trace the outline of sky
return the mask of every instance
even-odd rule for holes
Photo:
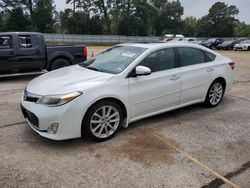
[[[183,16],[184,18],[188,16],[193,16],[197,18],[200,18],[208,13],[209,8],[216,2],[219,0],[217,0],[180,0],[181,3],[184,8],[184,14]],[[221,1],[226,3],[227,4],[232,5],[236,5],[237,7],[240,11],[239,15],[236,17],[241,21],[243,21],[247,23],[248,24],[250,24],[250,0],[220,0]],[[64,10],[66,8],[70,8],[73,6],[71,5],[66,5],[66,0],[54,0],[56,7],[58,11]]]

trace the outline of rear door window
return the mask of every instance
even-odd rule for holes
[[[213,54],[206,51],[203,52],[206,54],[206,62],[210,62],[215,60],[216,56]]]
[[[179,49],[178,47],[179,56],[181,65],[184,66],[188,66],[192,65],[199,64],[206,62],[205,56],[203,52],[199,49],[187,47],[180,47]]]
[[[12,47],[12,41],[11,43],[12,39],[11,36],[0,36],[0,49],[7,49]]]

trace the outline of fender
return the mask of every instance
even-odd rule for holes
[[[70,54],[70,53],[63,51],[57,51],[51,54],[48,54],[48,62],[47,67],[48,69],[51,65],[54,59],[60,58],[64,58],[69,60],[71,64],[74,62],[74,58],[73,55]]]

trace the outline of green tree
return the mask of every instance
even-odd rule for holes
[[[72,4],[73,6],[73,14],[75,14],[76,9],[76,5],[77,1],[76,3],[77,0],[66,0],[66,4]]]
[[[31,29],[30,24],[30,20],[28,16],[29,15],[24,14],[23,10],[20,6],[19,8],[14,9],[9,12],[7,17],[6,24],[3,26],[2,31],[29,31]]]
[[[88,32],[88,23],[89,15],[85,13],[82,11],[76,11],[75,14],[74,14],[72,9],[66,9],[65,11],[61,11],[60,14],[60,18],[61,26],[63,29],[63,33],[76,34],[87,34]]]
[[[183,35],[189,37],[196,37],[197,33],[197,19],[195,17],[189,16],[191,17],[186,17],[183,22]]]
[[[103,32],[102,21],[100,17],[101,16],[95,15],[91,17],[89,17],[87,25],[88,26],[88,30],[87,34],[91,34],[95,35],[102,34]]]
[[[235,35],[238,37],[250,37],[250,25],[243,22],[240,22],[236,25],[235,30]]]
[[[238,15],[239,11],[236,6],[232,5],[230,6],[226,4],[223,2],[216,2],[209,10],[209,14],[203,17],[199,20],[198,27],[199,25],[198,31],[199,29],[198,34],[199,36],[220,37],[230,37],[234,36],[234,28],[238,22],[238,20],[234,16]]]
[[[54,27],[55,21],[54,16],[55,12],[55,8],[53,0],[35,0],[34,3],[35,3],[34,8],[33,17],[32,21],[35,27],[35,30],[41,32],[52,32],[56,29]]]
[[[166,1],[166,3],[162,4],[162,8],[161,6],[159,10],[159,15],[155,25],[156,31],[156,35],[162,35],[167,33],[171,33],[175,34],[183,32],[182,31],[182,21],[181,16],[183,15],[184,9],[181,4],[179,0],[175,1],[171,1],[171,2]]]
[[[111,22],[110,18],[109,11],[111,8],[111,2],[113,1],[109,0],[93,0],[92,3],[93,1],[93,6],[92,10],[96,13],[95,14],[101,17],[103,21],[103,30],[104,34],[111,34]]]
[[[151,0],[150,2],[156,7],[160,10],[162,10],[164,6],[168,3],[168,0]]]

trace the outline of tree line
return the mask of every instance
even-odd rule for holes
[[[199,19],[192,17],[187,17],[183,19],[184,8],[179,0],[174,1],[164,0],[65,0],[67,4],[73,5],[72,7],[60,12],[56,12],[56,7],[53,0],[0,0],[0,31],[36,31],[46,33],[84,34],[100,34],[150,36],[161,36],[167,33],[176,34],[181,34],[192,37],[250,37],[250,25],[241,22],[236,18],[239,13],[239,9],[233,5],[229,5],[223,2],[216,2],[209,10],[208,14]]]

